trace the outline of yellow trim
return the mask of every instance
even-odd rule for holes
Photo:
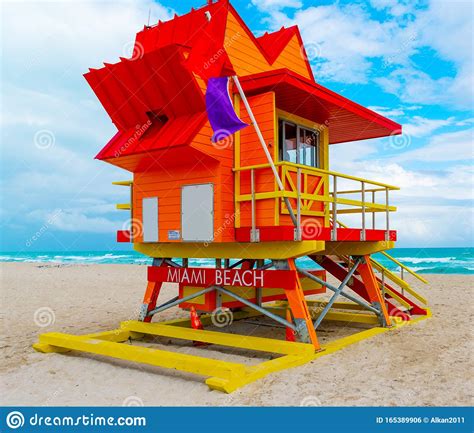
[[[273,101],[274,125],[274,139],[273,148],[274,146],[273,155],[273,161],[278,163],[279,157],[279,128],[278,115],[276,107],[276,100],[274,92],[272,93],[274,94]],[[274,222],[275,226],[279,226],[280,222],[280,216],[279,205],[282,199],[276,198],[274,200]],[[277,191],[278,189],[278,185],[275,177],[274,182],[274,190]]]
[[[123,186],[129,186],[129,187],[133,184],[133,180],[127,180],[125,181],[116,181],[112,182],[112,185]]]
[[[131,205],[130,203],[126,203],[124,204],[116,204],[116,209],[119,210],[131,210]]]
[[[406,281],[402,279],[375,260],[371,258],[371,262],[374,268],[384,273],[386,277],[424,304],[428,303],[426,299],[412,288]],[[384,249],[390,249],[389,247]]]
[[[241,224],[240,215],[241,206],[237,199],[238,196],[240,196],[240,182],[241,176],[240,171],[236,171],[234,178],[234,205],[235,213],[234,224],[235,228],[240,228]],[[241,150],[241,135],[240,130],[234,133],[234,168],[240,168]],[[240,95],[235,93],[234,98],[234,108],[239,118],[241,113],[240,106]]]
[[[305,169],[315,173],[311,174],[324,175],[332,175],[343,178],[360,182],[366,182],[364,183],[380,186],[384,188],[388,188],[390,190],[399,190],[399,187],[383,183],[362,178],[341,173],[317,168],[285,161],[280,161],[275,163],[276,166],[281,166],[285,165],[291,167]],[[256,164],[258,165],[245,166],[238,169],[234,169],[234,171],[241,171],[255,169],[270,168],[269,164]]]
[[[232,258],[265,259],[269,258],[278,259],[286,259],[299,257],[312,254],[320,253],[325,247],[325,241],[302,241],[298,242],[290,241],[280,241],[276,242],[246,243],[241,242],[237,243],[183,243],[134,243],[134,249],[138,252],[156,258],[178,257],[185,258]]]
[[[328,128],[324,125],[319,123],[313,122],[307,119],[280,109],[276,109],[277,117],[277,125],[279,119],[280,119],[294,123],[310,129],[319,131],[320,135],[320,142],[318,159],[320,163],[320,168],[326,171],[329,167],[328,158],[328,148],[329,144],[328,135]],[[276,162],[278,160],[278,156],[275,159]],[[279,144],[279,136],[278,138],[278,146]]]
[[[314,346],[311,344],[290,342],[268,338],[257,337],[204,330],[197,330],[157,323],[147,323],[136,321],[121,322],[121,329],[135,332],[141,334],[151,335],[202,342],[224,346],[281,354],[309,354],[314,353]]]
[[[317,254],[320,255],[335,255],[339,256],[344,255],[368,255],[385,250],[394,248],[396,242],[392,241],[380,241],[376,242],[362,241],[358,242],[346,241],[342,242],[334,241],[327,241],[324,251]]]
[[[276,109],[278,119],[282,119],[308,128],[311,129],[321,131],[321,129],[323,125],[319,124],[320,123],[313,122],[307,119],[280,109]]]

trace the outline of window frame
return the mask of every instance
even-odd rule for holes
[[[296,164],[304,165],[308,167],[321,168],[321,154],[320,156],[321,148],[321,132],[317,129],[313,129],[309,127],[302,124],[297,123],[284,118],[278,118],[278,122],[281,123],[279,138],[279,160],[283,162],[292,162],[285,159],[284,160],[284,156],[287,151],[286,147],[285,132],[285,127],[287,124],[296,127]],[[300,145],[301,129],[308,131],[315,134],[317,138],[315,149],[314,165],[303,164],[300,160]]]

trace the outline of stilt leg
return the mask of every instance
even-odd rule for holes
[[[381,313],[381,317],[384,326],[391,326],[391,321],[387,309],[385,301],[382,296],[376,277],[373,271],[372,265],[370,263],[370,256],[365,254],[364,259],[358,268],[358,272],[364,284],[367,293],[368,299],[372,304],[380,308]]]
[[[305,300],[304,293],[299,278],[297,278],[295,289],[285,289],[285,293],[293,316],[295,326],[296,326],[298,335],[302,341],[311,342],[318,351],[320,347],[313,324],[311,316]],[[287,265],[290,270],[296,271],[296,267],[293,259],[289,259]]]
[[[148,282],[147,287],[143,301],[140,311],[139,319],[140,321],[149,322],[151,321],[151,316],[147,316],[147,313],[152,310],[156,307],[157,300],[161,289],[162,283],[154,282]]]

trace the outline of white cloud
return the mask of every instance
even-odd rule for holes
[[[450,117],[446,119],[433,119],[427,118],[420,116],[411,117],[412,123],[405,123],[403,126],[403,133],[415,137],[421,137],[429,135],[433,132],[441,128],[452,125],[455,121],[454,117]]]
[[[316,79],[331,80],[347,83],[361,83],[366,82],[371,68],[373,59],[380,58],[399,64],[404,64],[412,50],[412,38],[407,34],[394,22],[380,22],[371,18],[365,8],[359,5],[348,5],[344,6],[337,4],[325,6],[314,6],[304,9],[298,10],[291,18],[281,12],[275,13],[270,10],[270,17],[266,20],[275,30],[283,25],[298,24],[306,46],[318,45],[320,56],[315,64],[315,71]]]
[[[113,203],[127,201],[127,191],[111,185],[111,181],[130,178],[130,174],[93,158],[112,136],[116,130],[82,75],[91,67],[100,67],[103,61],[116,62],[120,56],[127,56],[137,33],[147,21],[150,9],[152,25],[159,19],[165,20],[172,17],[172,10],[151,0],[138,1],[126,0],[114,2],[100,1],[59,1],[2,2],[2,35],[10,35],[2,39],[2,102],[1,125],[2,153],[2,197],[4,201],[2,212],[2,224],[20,230],[28,230],[28,223],[35,227],[55,209],[63,209],[53,228],[58,231],[112,233],[118,227],[113,218],[122,219],[126,216],[115,211]],[[51,138],[50,146],[42,147],[34,139],[39,130],[46,130]]]
[[[473,9],[472,2],[466,1],[460,1],[452,2],[440,0],[431,0],[427,9],[419,11],[416,19],[410,26],[417,35],[417,47],[429,47],[435,50],[441,59],[454,63],[456,70],[454,74],[438,78],[431,77],[431,71],[436,76],[438,72],[427,69],[422,71],[413,65],[395,70],[387,78],[378,80],[385,91],[396,94],[405,102],[429,104],[456,104],[460,109],[472,108],[474,82],[473,77],[473,50],[472,46],[473,34]]]
[[[299,0],[251,0],[252,4],[262,11],[267,11],[271,9],[273,10],[277,10],[285,8],[298,8],[302,7],[302,2]]]
[[[428,6],[417,2],[390,0],[372,0],[371,6],[388,13],[392,18],[373,18],[363,4],[344,5],[340,4],[313,6],[296,11],[293,15],[287,15],[278,9],[267,8],[268,16],[265,21],[275,30],[284,25],[299,24],[306,46],[317,45],[319,56],[314,62],[316,80],[330,80],[348,84],[368,82],[373,77],[383,90],[398,96],[403,102],[421,104],[453,104],[462,109],[472,107],[473,93],[472,23],[473,15],[472,2],[451,2],[439,0],[431,0]],[[417,65],[413,56],[424,48],[432,49],[443,60],[454,63],[456,71],[450,75],[439,76],[439,70],[430,71],[429,60]],[[383,67],[377,70],[374,66],[375,59],[382,60]],[[377,73],[383,75],[376,78]]]
[[[405,115],[404,109],[400,108],[390,108],[378,106],[368,106],[367,108],[380,114],[387,117],[400,117]]]
[[[474,141],[472,129],[465,129],[459,131],[443,133],[434,136],[429,140],[427,144],[420,148],[413,150],[406,150],[392,157],[396,162],[407,161],[440,162],[465,161],[472,161],[474,154]]]
[[[399,246],[421,247],[455,245],[466,245],[472,238],[472,228],[473,214],[471,202],[474,198],[472,157],[472,138],[469,130],[453,132],[441,134],[432,138],[427,145],[420,149],[406,152],[383,159],[375,159],[377,148],[381,146],[383,140],[348,143],[330,146],[330,162],[332,170],[400,187],[400,190],[389,193],[391,203],[399,209],[391,215],[391,228],[398,230]],[[345,215],[339,218],[350,226],[357,227],[361,225],[360,215]],[[457,165],[445,166],[440,170],[429,169],[427,162],[440,162],[458,160]],[[384,228],[384,215],[376,215],[377,228]],[[344,189],[360,188],[360,183],[345,184],[339,185]],[[407,164],[416,160],[425,162],[412,169],[407,168]],[[384,194],[375,197],[377,202],[384,203]]]

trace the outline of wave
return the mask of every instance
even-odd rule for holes
[[[416,264],[421,263],[448,263],[457,259],[457,257],[443,257],[439,258],[435,257],[426,257],[422,258],[418,257],[397,257],[397,261],[398,260],[403,263],[408,262]]]

